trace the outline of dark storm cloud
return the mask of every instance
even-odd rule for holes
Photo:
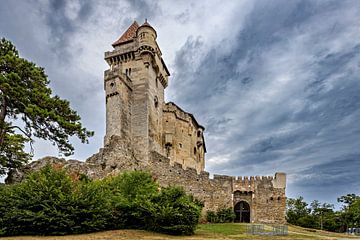
[[[136,11],[137,13],[137,19],[141,20],[139,21],[143,21],[147,18],[148,19],[153,19],[158,16],[160,18],[162,13],[157,1],[145,0],[129,0],[128,3],[130,4],[130,8]]]
[[[327,188],[331,188],[336,185],[343,185],[345,189],[345,187],[358,187],[358,183],[360,180],[359,170],[360,168],[360,153],[353,153],[355,154],[347,155],[343,156],[340,158],[329,159],[329,162],[323,163],[312,167],[299,173],[307,177],[298,181],[295,180],[294,185],[298,186],[307,187],[318,188],[322,187]]]
[[[103,52],[111,49],[110,45],[135,19],[141,24],[146,17],[159,33],[159,44],[172,75],[167,93],[171,96],[168,100],[176,102],[185,110],[193,113],[199,122],[206,127],[207,158],[206,167],[212,173],[240,175],[259,175],[272,174],[276,171],[286,171],[289,177],[288,196],[303,195],[311,200],[319,196],[334,197],[328,194],[332,186],[340,188],[344,185],[347,192],[359,191],[357,175],[360,139],[360,69],[360,6],[358,1],[251,1],[247,4],[236,4],[232,1],[219,7],[218,2],[169,3],[142,0],[128,1],[84,1],[50,1],[30,0],[26,1],[2,1],[0,8],[0,33],[14,42],[19,49],[22,56],[30,59],[46,69],[55,93],[70,100],[71,104],[81,115],[85,126],[97,132],[90,145],[76,144],[77,154],[74,158],[83,159],[95,152],[102,145],[104,126],[103,70],[107,68],[103,60]],[[42,156],[50,153],[48,145],[39,144],[36,151]],[[176,50],[176,54],[171,62],[168,56]]]
[[[271,174],[275,171],[287,171],[290,178],[289,185],[303,192],[307,185],[293,185],[292,176],[297,176],[299,181],[309,172],[314,172],[314,179],[331,176],[331,184],[339,186],[346,181],[353,188],[359,182],[359,178],[344,178],[342,171],[350,170],[348,175],[356,174],[351,168],[354,164],[355,158],[350,160],[348,155],[355,156],[360,140],[358,120],[360,116],[360,97],[359,64],[360,60],[359,43],[356,39],[359,34],[357,11],[353,11],[355,3],[350,1],[339,2],[329,1],[257,1],[252,11],[245,19],[245,24],[234,30],[234,39],[225,39],[210,49],[204,49],[205,43],[195,37],[191,37],[177,53],[175,61],[176,71],[171,88],[183,90],[175,93],[176,101],[188,111],[196,113],[207,129],[207,146],[209,150],[207,168],[212,172],[249,175]],[[333,166],[328,162],[332,159],[337,159]],[[337,165],[345,166],[335,171]]]
[[[50,30],[50,40],[54,45],[54,49],[59,51],[65,47],[66,47],[72,35],[79,27],[86,22],[91,15],[93,8],[94,2],[87,0],[73,1],[72,4],[74,9],[69,9],[69,5],[70,1],[62,0],[51,0],[44,6],[42,1],[36,1],[35,4],[40,6],[46,22]],[[73,13],[68,13],[69,11],[73,11]]]
[[[288,192],[293,196],[298,196],[302,195],[309,201],[316,199],[326,202],[332,201],[330,202],[336,203],[337,197],[351,193],[359,194],[360,188],[359,184],[360,180],[359,170],[360,168],[360,154],[355,152],[354,154],[346,155],[339,158],[328,159],[329,161],[312,167],[298,173],[294,176],[294,180]]]
[[[198,68],[190,71],[192,63],[190,56],[196,54],[196,50],[202,45],[201,40],[190,37],[186,43],[176,56],[175,62],[177,75],[173,85],[179,84],[187,90],[177,95],[180,100],[186,103],[199,100],[214,94],[221,94],[221,92],[227,85],[233,83],[246,85],[257,79],[253,76],[261,63],[261,53],[269,48],[273,43],[284,41],[282,33],[299,25],[314,13],[313,7],[310,1],[257,1],[252,13],[247,18],[245,25],[243,29],[237,29],[235,24],[233,30],[236,34],[236,44],[232,46],[230,53],[223,53],[222,48],[230,43],[225,38],[220,44],[209,50]],[[239,72],[237,64],[242,60],[246,61],[246,68]],[[202,94],[193,94],[189,97],[188,92],[202,89]]]

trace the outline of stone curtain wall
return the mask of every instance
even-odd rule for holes
[[[136,158],[134,153],[128,142],[123,140],[119,137],[113,136],[109,144],[84,162],[73,160],[67,161],[53,157],[48,157],[31,163],[23,169],[11,172],[6,183],[12,183],[21,181],[28,172],[39,169],[49,163],[56,167],[61,167],[65,169],[75,178],[81,174],[85,174],[91,178],[96,179],[102,178],[109,175],[114,175],[124,171],[137,170],[150,171],[156,180],[162,186],[176,185],[184,187],[185,191],[204,203],[203,213],[209,210],[215,211],[221,208],[232,208],[238,201],[243,200],[247,201],[250,205],[251,211],[251,221],[259,223],[285,223],[285,188],[274,188],[274,185],[278,185],[285,184],[278,181],[283,176],[275,177],[253,177],[247,178],[218,175],[214,175],[213,179],[209,178],[209,173],[204,171],[198,174],[196,169],[190,168],[184,169],[182,165],[176,162],[170,166],[170,159],[156,152],[151,152],[149,156],[149,161],[142,161]],[[243,193],[239,199],[233,197],[234,191],[239,191]]]

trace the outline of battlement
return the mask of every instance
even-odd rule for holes
[[[223,185],[231,185],[234,190],[235,191],[254,192],[258,184],[264,184],[264,183],[272,185],[275,188],[284,189],[286,186],[286,173],[276,173],[275,176],[236,176],[221,175],[215,174],[212,179],[207,171],[202,171],[198,174],[195,168],[185,168],[182,164],[175,162],[172,167],[170,164],[170,159],[154,151],[151,154],[151,162],[156,168],[163,169],[169,169],[163,172],[174,172],[181,176],[185,176],[192,179],[201,179],[201,180]]]

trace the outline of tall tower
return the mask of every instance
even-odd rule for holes
[[[162,54],[156,40],[157,34],[154,28],[146,21],[141,26],[135,21],[125,32],[119,39],[112,44],[114,50],[109,52],[105,52],[105,59],[111,69],[105,70],[104,83],[104,87],[106,94],[106,128],[105,145],[109,144],[112,135],[118,136],[125,141],[130,142],[134,149],[136,159],[147,161],[149,152],[154,150],[162,154],[162,118],[164,103],[164,89],[167,88],[169,72],[162,58]]]

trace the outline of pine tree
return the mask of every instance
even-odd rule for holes
[[[69,102],[57,96],[52,94],[52,90],[48,87],[49,81],[44,69],[29,61],[20,57],[18,52],[14,45],[3,37],[0,41],[0,175],[4,174],[9,170],[17,168],[27,162],[31,158],[32,154],[24,151],[25,144],[29,143],[31,145],[34,141],[34,137],[41,138],[49,141],[58,147],[60,153],[66,156],[73,154],[74,148],[69,141],[69,136],[76,136],[80,139],[82,143],[88,143],[88,138],[95,134],[83,127],[80,121],[80,116],[70,106]]]

